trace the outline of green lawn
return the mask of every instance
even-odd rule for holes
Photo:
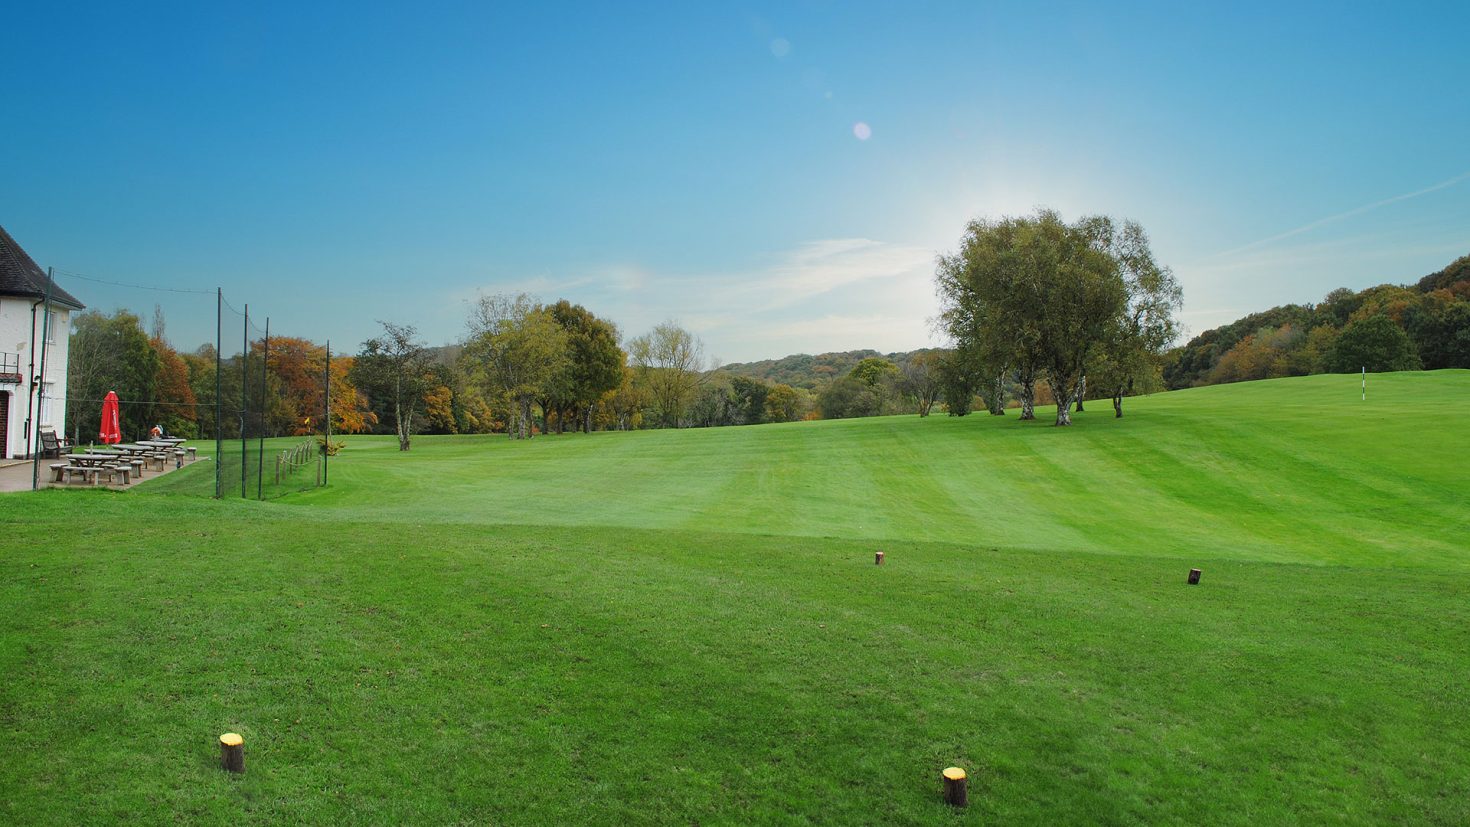
[[[214,475],[204,462],[126,492],[55,491],[0,497],[0,566],[0,821],[68,824],[114,820],[423,823],[1353,823],[1470,821],[1470,689],[1470,489],[1463,463],[1470,454],[1470,371],[1370,376],[1370,401],[1359,402],[1357,377],[1323,376],[1192,390],[1130,401],[1123,421],[1098,402],[1068,430],[992,417],[907,417],[694,431],[542,437],[525,444],[492,437],[419,438],[405,456],[386,438],[353,438],[331,467],[332,487],[267,503],[205,500]],[[939,802],[939,770],[953,763],[971,770],[971,809],[956,815]],[[217,769],[216,735],[230,729],[246,735],[247,774],[231,778]],[[1205,570],[1201,587],[1183,584],[1191,565]]]

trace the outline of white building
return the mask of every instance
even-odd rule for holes
[[[53,284],[50,293],[50,325],[46,326],[47,275],[1,226],[0,229],[0,459],[29,457],[38,429],[65,434],[68,344],[72,313],[84,307],[76,298]],[[43,329],[46,337],[43,394],[38,398],[37,378],[41,375]]]

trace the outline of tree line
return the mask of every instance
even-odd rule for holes
[[[792,357],[724,369],[707,359],[700,337],[671,320],[625,340],[615,323],[565,299],[547,305],[526,294],[482,296],[472,307],[460,342],[429,348],[413,327],[388,322],[355,353],[331,358],[331,424],[335,433],[393,433],[405,451],[416,434],[504,433],[515,439],[567,431],[728,426],[904,413],[1001,414],[1013,404],[1030,420],[1037,404],[1057,404],[1056,425],[1066,425],[1087,400],[1110,399],[1119,417],[1125,396],[1149,390],[1313,373],[1470,367],[1470,255],[1411,285],[1381,285],[1360,291],[1334,290],[1319,304],[1279,306],[1208,331],[1175,348],[1180,290],[1170,270],[1155,261],[1146,235],[1138,224],[1094,215],[1069,223],[1051,210],[1027,216],[970,222],[956,251],[939,257],[935,274],[942,312],[935,322],[953,346],[884,356],[869,351]],[[252,435],[285,436],[322,431],[327,348],[308,339],[284,336],[254,342],[243,352],[217,355],[211,343],[189,351],[176,350],[167,339],[162,313],[156,310],[150,329],[131,311],[78,313],[71,334],[66,402],[69,428],[81,442],[95,435],[106,391],[119,393],[124,436],[138,438],[156,423],[177,436],[236,438],[244,425]]]
[[[749,424],[797,419],[806,413],[792,388],[718,372],[706,357],[701,339],[672,320],[660,324],[645,334],[623,340],[615,323],[565,299],[547,305],[527,294],[482,295],[471,308],[463,341],[446,348],[428,348],[412,326],[380,321],[382,333],[364,343],[355,360],[351,378],[371,402],[377,430],[395,432],[401,450],[410,450],[413,434],[436,429],[425,424],[440,423],[446,432],[496,431],[521,440],[539,433]],[[474,412],[475,428],[465,429],[457,416],[435,415],[435,407]]]
[[[1164,384],[1172,389],[1204,385],[1309,374],[1454,368],[1470,368],[1470,258],[1468,254],[1411,285],[1382,284],[1356,292],[1342,287],[1332,291],[1318,304],[1287,304],[1249,315],[1222,327],[1208,330],[1167,353],[1163,369]]]
[[[416,434],[504,433],[525,439],[536,433],[751,424],[813,417],[814,393],[714,370],[698,336],[670,320],[642,335],[623,340],[615,324],[568,300],[544,305],[528,294],[483,296],[472,308],[463,340],[449,346],[429,347],[412,326],[381,321],[381,333],[363,343],[356,353],[330,358],[333,432],[394,434],[405,451]],[[251,437],[321,433],[326,393],[326,346],[300,337],[276,336],[252,341],[244,352],[217,354],[213,343],[187,351],[175,350],[165,335],[162,314],[156,311],[151,331],[137,314],[121,308],[111,313],[88,311],[75,317],[68,354],[67,427],[82,443],[96,438],[103,396],[111,390],[119,394],[122,431],[128,439],[141,438],[154,424],[184,438],[239,438],[243,428]]]
[[[565,299],[547,305],[527,294],[484,295],[470,307],[463,339],[445,347],[429,347],[409,325],[380,321],[381,331],[352,354],[331,357],[331,425],[334,433],[392,433],[407,451],[415,434],[503,433],[522,440],[537,433],[726,426],[918,412],[925,416],[942,404],[952,415],[968,414],[978,395],[994,413],[1004,408],[1000,393],[1016,390],[1026,419],[1031,417],[1037,377],[1059,377],[1059,362],[1042,363],[1035,345],[1003,351],[997,327],[988,339],[957,337],[956,348],[883,356],[868,352],[789,357],[778,362],[797,385],[722,369],[706,357],[700,337],[671,320],[625,340],[615,323]],[[119,393],[124,434],[135,439],[155,424],[183,437],[287,436],[322,432],[328,359],[325,346],[300,337],[280,336],[252,341],[243,352],[216,354],[213,344],[177,351],[166,338],[162,313],[156,310],[151,331],[132,311],[81,313],[75,320],[69,357],[68,424],[82,441],[97,433],[101,399],[109,390]],[[1137,252],[1137,227],[1128,224],[1115,234],[1107,223],[1088,226],[1098,240],[1132,256],[1123,287],[1135,341],[1145,340],[1150,306],[1132,293],[1172,281]],[[991,265],[983,235],[991,225],[975,223],[960,254],[940,260],[941,285],[989,289],[979,276]],[[949,315],[952,332],[982,329],[977,320],[997,321],[1006,295],[986,293],[979,303],[957,291]],[[1122,375],[1128,353],[1115,344],[1083,359],[1099,386]],[[1054,215],[1033,218],[1041,235],[1056,230]],[[993,226],[1013,235],[1022,224],[1001,222]],[[1017,281],[1046,275],[1037,269]],[[964,312],[969,328],[957,325]]]

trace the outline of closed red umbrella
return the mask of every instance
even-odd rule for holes
[[[100,441],[105,444],[116,444],[121,442],[119,415],[119,401],[115,392],[109,391],[104,398],[99,435]]]

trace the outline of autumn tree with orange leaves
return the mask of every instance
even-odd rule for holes
[[[271,431],[292,435],[306,435],[323,432],[322,419],[326,389],[324,378],[327,356],[326,347],[299,337],[271,337],[269,344],[268,371],[272,379],[271,386],[280,397],[279,404],[272,405]],[[362,398],[348,377],[352,362],[351,357],[332,357],[331,364],[332,431],[354,433],[366,430],[372,414],[366,411]],[[264,349],[263,343],[254,343],[253,349],[257,355]]]

